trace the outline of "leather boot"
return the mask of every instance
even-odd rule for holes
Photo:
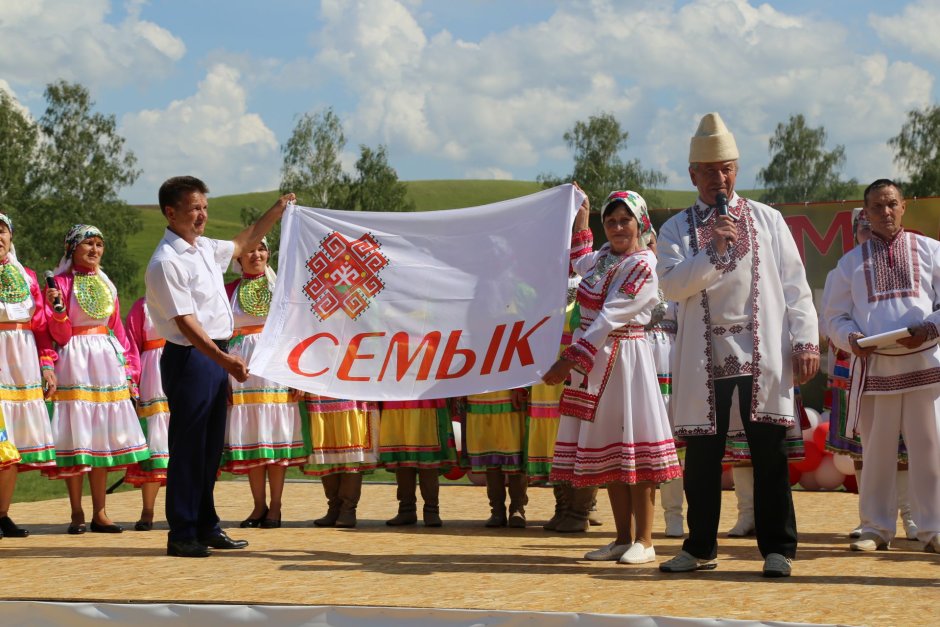
[[[738,505],[738,517],[736,523],[728,533],[728,537],[744,537],[756,534],[754,503],[754,481],[753,468],[749,466],[744,467],[734,466],[732,470],[734,483],[734,488]]]
[[[396,476],[397,490],[397,499],[399,503],[398,515],[385,522],[389,526],[400,526],[417,524],[416,501],[417,468],[398,468],[395,472]]]
[[[508,490],[510,502],[509,509],[509,515],[507,521],[507,526],[513,528],[526,528],[525,507],[528,503],[527,488],[528,476],[523,473],[508,474]]]
[[[555,509],[553,517],[543,525],[543,529],[547,531],[552,531],[556,530],[557,525],[564,516],[567,510],[570,487],[563,484],[553,484],[553,493],[555,500]]]
[[[313,521],[315,526],[320,527],[330,527],[334,526],[339,516],[341,501],[339,493],[341,478],[340,474],[329,474],[321,477],[321,482],[327,499],[328,509],[326,514],[322,517]]]
[[[440,517],[439,500],[439,474],[437,469],[420,469],[418,475],[419,483],[422,499],[424,503],[423,510],[423,519],[425,527],[442,527],[442,521]]]
[[[665,533],[666,537],[675,538],[680,538],[684,536],[683,500],[683,479],[679,478],[660,485],[661,504],[663,508],[665,524]]]
[[[340,509],[339,516],[336,521],[335,526],[341,528],[353,528],[357,525],[356,510],[361,493],[362,483],[362,475],[359,473],[344,473],[340,475],[341,479],[339,495],[342,502]]]
[[[486,484],[487,494],[491,510],[491,514],[485,523],[485,527],[490,528],[504,527],[507,523],[506,507],[505,503],[506,495],[505,479],[502,470],[498,468],[486,469]]]
[[[591,504],[588,513],[588,521],[590,526],[601,526],[603,523],[599,516],[597,508],[597,500],[598,488],[593,486],[593,494]]]
[[[566,514],[556,526],[555,531],[562,533],[574,533],[587,531],[589,527],[588,516],[591,505],[595,498],[597,488],[593,487],[584,487],[582,488],[571,488],[569,504]]]

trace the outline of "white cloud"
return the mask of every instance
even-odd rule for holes
[[[940,6],[934,0],[918,0],[905,6],[901,12],[893,16],[879,15],[869,15],[869,24],[883,42],[909,49],[916,54],[923,55],[934,61],[940,61],[940,40],[936,37],[940,29]]]
[[[42,85],[60,78],[89,85],[114,85],[137,81],[141,78],[165,75],[172,65],[185,54],[185,46],[181,40],[159,25],[139,19],[140,2],[129,3],[127,17],[116,25],[105,20],[111,9],[109,0],[85,0],[78,2],[67,0],[0,0],[0,37],[4,51],[0,58],[0,74],[12,83],[33,86]]]
[[[277,187],[279,167],[278,141],[259,115],[247,111],[246,96],[238,71],[221,63],[210,68],[193,96],[172,102],[164,109],[150,109],[126,115],[121,120],[120,133],[127,138],[128,146],[137,156],[144,173],[129,194],[136,201],[151,202],[160,184],[171,175],[192,174],[205,180],[215,195],[272,189]]]
[[[11,98],[12,106],[28,119],[33,120],[32,116],[28,108],[22,105],[13,89],[10,86],[4,79],[0,78],[0,91],[6,92],[7,95]]]
[[[845,175],[867,179],[895,172],[884,142],[899,130],[908,109],[930,102],[934,81],[930,73],[914,64],[898,61],[860,45],[842,24],[742,0],[696,0],[680,6],[669,3],[594,1],[560,4],[546,21],[492,32],[477,41],[465,41],[446,31],[425,34],[415,16],[416,4],[385,0],[333,1],[323,3],[324,27],[310,39],[318,49],[312,73],[332,77],[355,95],[357,104],[347,115],[347,134],[358,143],[388,143],[395,153],[452,163],[454,172],[505,172],[524,179],[554,168],[546,164],[571,163],[561,135],[576,122],[604,110],[613,113],[630,133],[628,156],[667,173],[670,186],[687,187],[687,142],[702,113],[718,109],[735,134],[742,153],[742,184],[750,187],[759,168],[768,162],[767,140],[778,122],[785,122],[791,114],[803,113],[811,124],[826,126],[830,146],[845,144],[848,160]],[[419,171],[405,176],[425,178]]]
[[[494,167],[487,167],[483,168],[472,168],[466,171],[464,178],[468,179],[491,180],[513,180],[513,175],[509,171]]]

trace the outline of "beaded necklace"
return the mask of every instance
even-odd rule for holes
[[[102,319],[110,317],[114,311],[114,299],[110,289],[97,273],[89,274],[74,272],[74,286],[73,290],[77,301],[82,310],[92,319]]]
[[[602,256],[588,280],[589,284],[593,286],[603,279],[611,268],[622,260],[622,256],[616,255],[609,250],[606,255]]]
[[[29,294],[29,286],[25,279],[13,264],[8,262],[4,264],[0,265],[0,302],[13,304],[23,302]]]
[[[244,312],[252,316],[262,318],[268,316],[272,295],[266,276],[263,274],[259,276],[250,278],[243,276],[239,284],[237,296],[239,305]]]

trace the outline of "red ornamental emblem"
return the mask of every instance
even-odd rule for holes
[[[311,309],[320,321],[324,321],[339,310],[344,311],[352,320],[357,318],[370,306],[372,299],[386,287],[377,274],[390,262],[380,251],[380,245],[374,237],[368,233],[353,241],[348,240],[334,230],[321,241],[319,250],[306,262],[312,278],[304,287],[305,294],[312,301]]]

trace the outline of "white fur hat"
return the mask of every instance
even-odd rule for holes
[[[691,139],[689,159],[689,163],[711,163],[738,160],[739,154],[734,137],[724,123],[719,114],[715,112],[706,114],[702,119],[695,134]]]

